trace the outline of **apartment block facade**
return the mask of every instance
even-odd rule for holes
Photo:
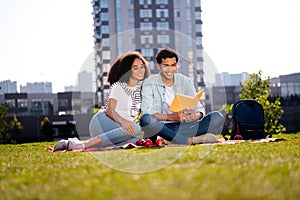
[[[179,69],[180,72],[192,78],[197,89],[204,86],[203,71],[202,24],[201,17],[201,0],[104,0],[93,0],[92,3],[93,8],[95,64],[97,78],[96,82],[98,103],[103,105],[108,86],[106,83],[106,75],[111,63],[119,56],[124,53],[130,51],[137,51],[141,52],[148,62],[152,73],[156,73],[155,56],[161,48],[168,47],[175,49],[180,54]]]

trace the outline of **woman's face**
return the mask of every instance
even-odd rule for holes
[[[135,58],[133,63],[131,67],[131,78],[135,80],[143,80],[144,78],[145,70],[145,66],[142,61],[138,58]]]

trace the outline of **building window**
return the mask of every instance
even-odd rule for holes
[[[129,22],[128,25],[128,29],[131,30],[129,29],[134,29],[134,23],[133,22]]]
[[[152,44],[153,42],[153,36],[151,35],[142,35],[141,38],[141,43],[144,44]]]
[[[157,38],[157,42],[160,44],[165,44],[170,42],[169,35],[158,35]]]
[[[202,43],[202,38],[200,37],[196,37],[196,40],[195,38],[197,45],[201,45]]]
[[[105,25],[104,25],[102,26],[101,27],[101,33],[104,34],[109,34],[109,27]]]
[[[58,106],[60,107],[64,107],[68,106],[68,100],[66,99],[59,99],[58,102]]]
[[[101,14],[100,18],[101,16],[101,21],[108,21],[108,13],[106,12],[101,13]]]
[[[168,0],[156,0],[156,4],[158,5],[163,4],[168,4]]]
[[[110,58],[110,51],[102,51],[102,59],[107,60],[111,59]]]
[[[140,17],[143,18],[151,18],[152,16],[152,10],[150,9],[141,9],[140,12]]]
[[[100,3],[100,7],[103,8],[108,8],[108,0],[101,0]]]
[[[131,44],[135,44],[135,37],[131,36],[129,36],[129,40]]]
[[[139,4],[142,5],[151,5],[152,4],[152,0],[139,0]]]
[[[201,56],[202,58],[202,50],[201,49],[197,49],[196,52],[196,57],[200,58]]]
[[[195,32],[201,32],[202,30],[201,29],[201,25],[200,24],[196,24],[195,27]]]
[[[168,14],[168,9],[157,9],[156,12],[156,17],[162,18],[166,18],[169,17]]]
[[[15,102],[15,100],[9,99],[11,100],[6,100],[6,104],[7,104],[9,109],[15,108],[16,107]]]
[[[181,23],[179,22],[175,22],[174,25],[174,29],[178,31],[182,30],[181,29]]]
[[[154,56],[153,49],[141,49],[141,54],[146,57],[153,57]]]
[[[191,37],[192,37],[192,24],[188,23],[187,26],[187,35]]]
[[[180,44],[181,42],[181,36],[177,34],[175,36],[175,42],[176,44]]]
[[[81,106],[81,99],[72,99],[72,106]]]
[[[40,100],[33,100],[31,103],[32,108],[42,108],[42,101]]]
[[[21,99],[16,100],[18,101],[18,107],[21,108],[26,108],[27,106],[27,100]]]
[[[175,9],[174,12],[174,17],[180,17],[180,10],[179,9]]]
[[[102,44],[101,42],[102,47],[109,47],[110,45],[110,40],[109,39],[106,39],[102,40]]]
[[[169,29],[169,23],[167,22],[157,22],[157,29],[160,30],[164,30]]]
[[[191,7],[191,0],[186,0],[186,7]]]
[[[300,93],[300,82],[295,82],[295,94],[299,95]]]
[[[195,19],[197,20],[201,20],[201,12],[195,12]]]
[[[128,9],[128,18],[134,18],[134,13],[133,9]]]
[[[153,24],[152,26],[152,22],[141,22],[140,25],[141,30],[152,30]]]
[[[191,20],[191,14],[190,9],[186,9],[186,20]]]

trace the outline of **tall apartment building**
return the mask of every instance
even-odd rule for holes
[[[97,79],[96,82],[98,103],[103,104],[105,97],[105,91],[108,87],[105,82],[108,68],[115,58],[126,52],[134,50],[141,52],[144,57],[149,61],[150,68],[152,73],[156,73],[157,69],[155,65],[155,55],[162,47],[169,47],[174,49],[180,54],[180,66],[179,71],[193,79],[196,88],[204,86],[203,73],[203,60],[201,8],[201,0],[104,0],[93,0],[94,36],[95,62]]]

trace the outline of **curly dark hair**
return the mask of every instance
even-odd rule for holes
[[[175,50],[170,48],[164,48],[162,49],[158,52],[156,56],[156,60],[157,64],[161,64],[162,60],[162,59],[171,58],[175,57],[176,59],[176,63],[178,63],[179,57]]]
[[[145,66],[145,70],[144,79],[148,77],[149,77],[150,73],[149,66],[148,68],[148,63],[143,56],[139,52],[135,51],[131,52],[129,52],[124,54],[116,59],[112,64],[108,72],[108,78],[107,80],[109,83],[111,85],[117,81],[124,82],[128,83],[131,73],[127,73],[131,71],[131,67],[133,63],[136,58],[140,59]]]

